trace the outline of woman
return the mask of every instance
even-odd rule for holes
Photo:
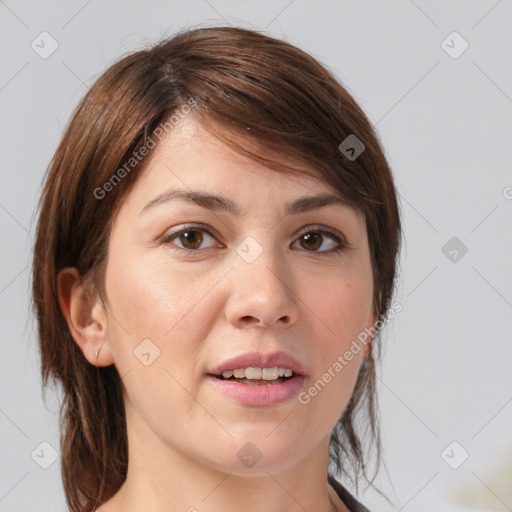
[[[95,83],[78,106],[49,167],[42,194],[33,267],[33,297],[38,323],[44,387],[52,377],[63,389],[61,448],[62,478],[71,512],[262,510],[366,511],[334,477],[370,478],[362,437],[372,436],[379,455],[374,364],[380,348],[377,337],[390,311],[401,232],[396,193],[391,173],[372,125],[345,89],[315,59],[287,43],[245,29],[220,27],[187,31],[147,49],[128,55],[109,68]]]

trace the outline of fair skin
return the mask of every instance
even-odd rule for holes
[[[152,151],[148,165],[123,201],[112,225],[105,277],[105,302],[86,300],[75,269],[61,270],[58,284],[61,306],[75,340],[90,363],[100,366],[115,365],[123,383],[129,447],[128,479],[115,496],[97,510],[101,512],[244,511],[248,512],[348,511],[327,482],[329,433],[341,415],[351,395],[361,362],[369,347],[364,348],[306,405],[295,397],[268,408],[242,405],[223,394],[207,380],[207,371],[215,365],[245,352],[282,350],[299,361],[308,372],[302,390],[307,390],[349,347],[360,332],[375,325],[376,318],[372,310],[373,281],[364,215],[343,204],[334,204],[293,215],[284,215],[284,205],[300,197],[334,192],[325,182],[302,176],[286,176],[237,154],[188,117]],[[241,208],[240,216],[223,210],[210,210],[182,199],[165,200],[142,211],[145,205],[170,188],[197,190],[230,198]],[[183,235],[164,242],[164,235],[186,224],[203,224],[202,243],[193,245]],[[336,241],[326,234],[317,245],[304,241],[304,233],[316,233],[323,227],[340,234],[350,247],[335,253]],[[148,338],[161,353],[148,367],[133,354],[137,346]],[[257,241],[263,252],[248,264],[235,250],[249,236]],[[241,463],[236,453],[250,441],[261,452],[261,459],[250,468]],[[197,251],[193,255],[178,251],[180,247]]]

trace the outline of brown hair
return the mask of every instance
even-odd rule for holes
[[[215,134],[238,151],[280,172],[312,172],[287,165],[272,156],[285,155],[315,170],[316,176],[341,193],[350,204],[365,214],[374,282],[373,308],[384,320],[392,298],[401,234],[400,216],[392,174],[371,123],[344,87],[317,60],[290,44],[247,29],[219,27],[190,30],[122,58],[101,75],[77,107],[48,169],[40,203],[33,264],[33,301],[38,324],[38,335],[42,366],[43,389],[47,389],[49,377],[60,384],[64,393],[61,408],[61,461],[64,489],[71,512],[90,512],[113,496],[125,481],[128,464],[128,449],[121,381],[115,366],[97,367],[88,362],[73,339],[59,306],[56,283],[59,270],[75,266],[83,280],[92,280],[98,292],[103,285],[102,266],[106,260],[110,227],[119,205],[137,179],[147,160],[132,162],[133,154],[156,138],[157,128],[195,101],[194,114],[206,125],[226,128]],[[377,415],[375,361],[375,350],[362,364],[351,399],[332,433],[329,458],[338,473],[356,482],[362,473],[369,482],[362,434],[355,425],[356,413],[366,408],[365,424],[377,449],[377,474],[380,457],[380,441]],[[337,147],[350,135],[355,135],[366,147],[357,158],[349,158]],[[241,134],[247,143],[236,142],[229,134]],[[101,196],[108,187],[108,197],[102,200]]]

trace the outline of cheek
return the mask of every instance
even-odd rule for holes
[[[152,335],[163,340],[178,324],[187,319],[189,313],[197,302],[207,292],[208,284],[204,278],[195,278],[192,272],[187,273],[171,267],[161,260],[154,261],[150,258],[137,260],[135,255],[130,261],[123,261],[110,267],[107,271],[106,281],[109,302],[111,306],[113,314],[117,314],[117,319],[125,326],[144,336]]]
[[[353,391],[364,355],[365,343],[361,342],[361,333],[369,340],[364,330],[371,326],[372,297],[373,291],[372,281],[365,272],[361,271],[348,277],[327,280],[320,286],[315,287],[316,292],[309,295],[307,302],[311,312],[312,324],[316,326],[311,338],[318,340],[317,348],[320,364],[302,403],[308,402],[315,408],[327,411],[333,424],[338,420],[342,408],[348,401]]]
[[[127,261],[107,268],[106,283],[110,315],[109,322],[109,332],[113,334],[112,341],[115,365],[123,380],[126,396],[131,404],[155,427],[162,420],[172,429],[180,429],[179,423],[174,423],[173,411],[179,409],[184,416],[198,405],[184,389],[193,391],[201,369],[196,365],[197,357],[211,328],[209,318],[216,318],[212,311],[206,316],[205,305],[208,300],[201,300],[212,286],[208,277],[195,278],[189,273],[172,269],[158,262],[140,264],[133,257],[131,262]],[[144,354],[150,354],[145,359],[149,364],[144,364]]]
[[[107,268],[106,283],[111,317],[109,324],[115,334],[113,342],[115,354],[116,365],[121,365],[120,371],[125,370],[133,365],[133,352],[145,340],[149,339],[157,347],[156,352],[160,351],[155,364],[183,374],[182,382],[191,379],[190,371],[195,358],[211,328],[209,318],[215,318],[214,311],[205,312],[205,302],[211,305],[211,301],[204,300],[212,286],[211,280],[208,276],[194,277],[193,273],[180,271],[167,267],[160,262],[139,264],[134,257],[131,262],[127,261]]]
[[[309,289],[313,291],[307,294],[307,304],[312,315],[316,316],[318,328],[323,330],[323,335],[319,339],[325,341],[325,346],[328,351],[342,352],[366,328],[370,326],[372,318],[372,302],[373,288],[371,278],[363,272],[346,276],[341,273],[339,278],[328,277],[320,282],[309,283]]]

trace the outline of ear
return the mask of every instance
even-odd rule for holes
[[[372,313],[370,314],[367,326],[368,328],[371,332],[375,332],[378,319],[378,313],[374,312],[372,308]],[[372,339],[369,340],[366,344],[364,350],[364,358],[368,357],[371,353],[372,349],[372,343],[374,338],[372,335]]]
[[[90,291],[86,288],[76,268],[68,267],[59,272],[57,280],[57,288],[60,307],[75,341],[88,361],[95,366],[107,366],[113,364],[113,358],[108,339],[107,318],[105,310],[96,294],[92,295]]]

